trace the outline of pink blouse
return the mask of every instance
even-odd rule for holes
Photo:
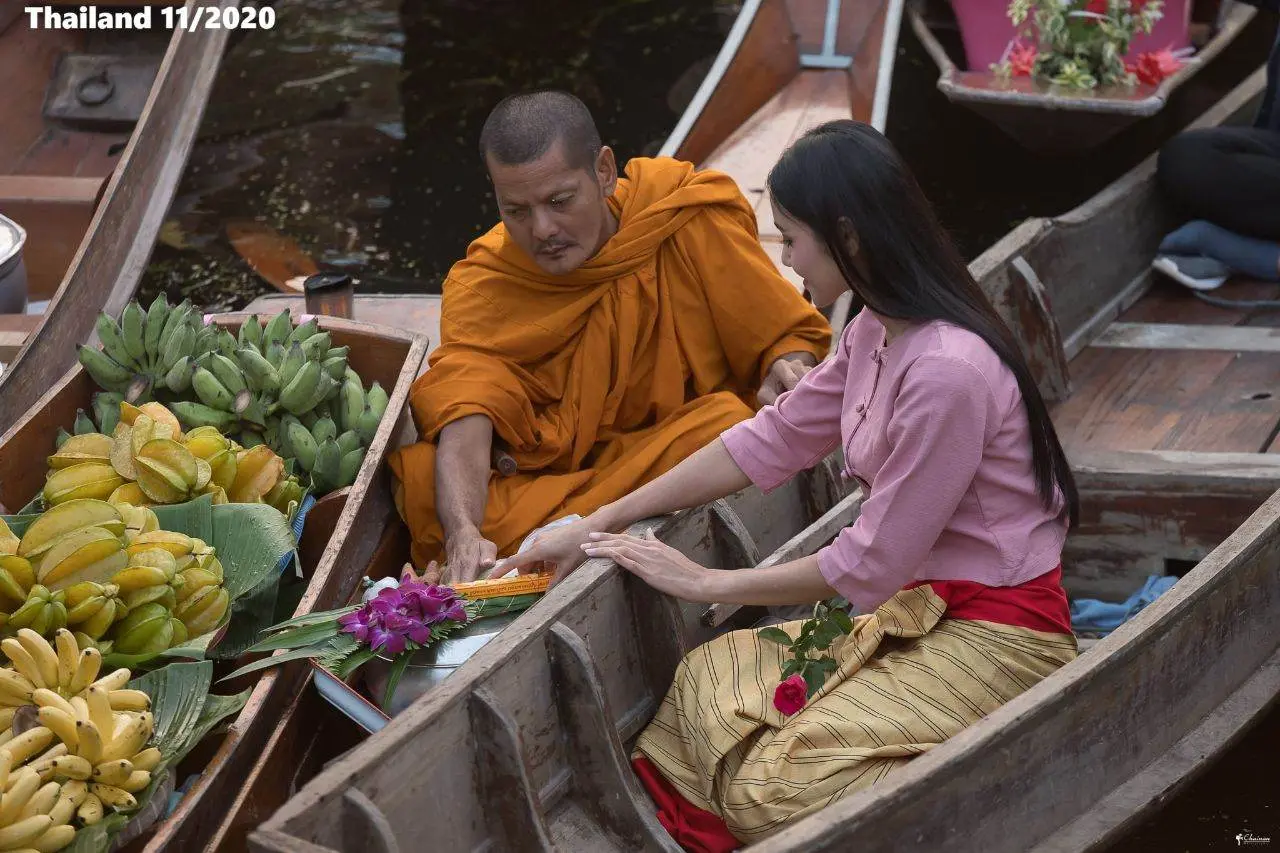
[[[967,580],[1001,588],[1025,583],[1059,566],[1067,525],[1065,501],[1058,491],[1053,511],[1046,511],[1035,487],[1028,420],[1015,376],[978,335],[939,320],[912,326],[886,347],[884,325],[865,309],[845,329],[835,354],[807,374],[794,390],[721,435],[729,454],[755,485],[769,492],[842,446],[846,476],[859,478],[867,495],[858,519],[818,554],[820,571],[829,585],[863,612],[869,612],[913,581]]]

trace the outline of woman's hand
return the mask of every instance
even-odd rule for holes
[[[715,580],[721,573],[693,562],[676,549],[657,540],[651,532],[642,538],[624,534],[596,533],[589,534],[590,542],[581,546],[586,555],[593,558],[608,558],[639,577],[652,587],[662,592],[686,601],[708,603],[715,601],[713,586]]]
[[[552,586],[559,582],[588,559],[582,546],[588,542],[590,534],[606,530],[605,521],[594,516],[584,518],[541,534],[527,551],[508,558],[490,573],[490,577],[500,577],[514,568],[521,574],[537,572],[554,571]]]

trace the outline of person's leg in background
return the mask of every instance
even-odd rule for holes
[[[1269,281],[1280,281],[1280,133],[1260,128],[1228,127],[1190,130],[1171,139],[1159,153],[1157,176],[1161,190],[1176,208],[1192,220],[1163,239],[1154,267],[1195,289],[1213,289],[1232,273]]]

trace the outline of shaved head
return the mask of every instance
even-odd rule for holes
[[[524,165],[537,160],[550,151],[557,142],[561,143],[565,160],[574,168],[594,170],[602,148],[601,138],[589,110],[577,97],[561,91],[541,91],[507,97],[492,110],[481,131],[480,150],[486,161],[507,165]]]

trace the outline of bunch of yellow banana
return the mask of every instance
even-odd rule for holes
[[[155,727],[147,694],[126,687],[131,672],[122,668],[100,677],[101,654],[91,646],[81,649],[70,632],[61,629],[56,636],[56,649],[36,633],[26,629],[0,643],[15,669],[0,669],[0,720],[5,725],[0,740],[0,850],[58,851],[72,842],[78,825],[89,826],[101,820],[107,808],[126,813],[139,807],[135,795],[148,788],[152,772],[163,758],[158,749],[146,747]],[[16,710],[22,706],[36,706],[38,724],[19,733],[12,726]]]
[[[162,529],[150,508],[85,499],[58,504],[33,521],[20,540],[0,521],[0,551],[13,552],[0,554],[0,626],[8,635],[25,628],[47,637],[65,627],[73,630],[80,645],[129,654],[155,654],[217,628],[229,608],[229,596],[223,585],[223,569],[214,549],[202,540]]]

